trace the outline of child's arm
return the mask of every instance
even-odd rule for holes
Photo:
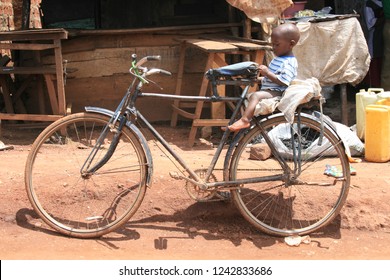
[[[287,85],[278,79],[277,75],[276,75],[268,69],[268,67],[264,65],[260,65],[259,68],[259,73],[264,77],[266,77],[272,81],[272,82],[281,86],[289,86]]]

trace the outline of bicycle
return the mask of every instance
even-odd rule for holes
[[[235,104],[230,121],[230,125],[239,115],[249,88],[256,83],[257,65],[252,62],[243,62],[215,69],[210,69],[206,74],[212,85],[212,96],[183,96],[142,92],[142,86],[151,82],[148,77],[154,74],[172,75],[169,71],[142,66],[145,62],[159,60],[161,56],[148,56],[138,60],[134,53],[129,71],[134,77],[115,112],[103,108],[86,107],[84,112],[68,115],[56,121],[43,130],[33,143],[25,167],[25,183],[28,197],[34,209],[43,221],[62,234],[79,238],[92,238],[101,236],[120,228],[135,214],[152,182],[153,158],[146,138],[137,124],[143,125],[180,165],[179,172],[170,174],[173,178],[185,181],[190,196],[198,201],[223,199],[222,195],[227,193],[245,219],[257,229],[267,234],[278,236],[303,235],[316,231],[328,224],[338,215],[347,197],[350,181],[349,163],[343,143],[331,123],[316,116],[297,110],[293,124],[288,123],[281,113],[254,117],[250,127],[233,135],[228,130],[224,132],[208,168],[197,170],[192,170],[136,108],[137,97],[163,98],[211,102],[230,102]],[[243,87],[239,96],[225,97],[218,96],[217,87],[220,83]],[[323,173],[328,163],[339,170],[341,175],[333,177]],[[216,163],[226,149],[222,169],[217,170]],[[259,157],[255,151],[260,148],[270,151],[270,155]],[[51,159],[60,157],[62,161],[57,165],[50,164]],[[214,172],[222,170],[222,180],[218,180]],[[47,178],[52,178],[48,184]]]

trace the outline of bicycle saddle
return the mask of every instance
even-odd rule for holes
[[[251,61],[246,61],[248,62],[243,62],[237,63],[222,67],[214,69],[209,69],[205,74],[208,79],[215,78],[230,76],[241,76],[249,78],[256,76],[257,76],[258,72],[258,67],[260,66],[256,63]]]

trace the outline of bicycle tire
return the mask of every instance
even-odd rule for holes
[[[348,195],[350,180],[349,162],[342,142],[333,129],[327,125],[324,126],[323,137],[319,138],[320,132],[320,124],[318,120],[312,117],[302,115],[300,129],[298,129],[296,116],[293,125],[295,131],[291,134],[290,125],[282,115],[262,121],[262,126],[274,145],[291,168],[293,164],[293,157],[292,144],[296,145],[299,137],[302,143],[301,152],[302,170],[296,181],[290,184],[286,178],[286,172],[268,149],[269,148],[261,134],[259,126],[254,126],[239,142],[231,157],[229,173],[230,180],[271,175],[280,175],[284,176],[282,180],[241,185],[238,189],[231,191],[233,200],[243,217],[259,230],[270,235],[285,237],[295,235],[305,235],[318,230],[331,222],[339,213]],[[332,175],[325,171],[330,166],[337,173]],[[322,146],[318,144],[321,138],[323,141]],[[300,138],[297,130],[301,131]]]
[[[28,156],[25,168],[25,185],[28,197],[34,209],[43,221],[59,232],[69,236],[81,238],[91,238],[98,237],[113,231],[124,225],[135,213],[141,204],[146,193],[147,163],[145,153],[135,133],[127,127],[123,127],[121,138],[115,151],[109,160],[99,169],[87,176],[82,176],[81,169],[97,140],[102,130],[111,119],[104,115],[92,113],[78,113],[61,118],[47,127],[35,140]],[[97,150],[96,161],[103,157],[108,150],[109,145],[114,133],[112,128],[105,137],[103,145]],[[57,164],[51,164],[58,161],[58,157],[62,161]]]

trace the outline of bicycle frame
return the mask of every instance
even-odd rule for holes
[[[134,122],[130,119],[133,117],[142,122],[152,134],[184,169],[191,177],[188,177],[177,175],[177,179],[183,179],[197,185],[203,189],[212,188],[236,186],[232,188],[237,188],[237,185],[244,184],[261,182],[282,180],[283,175],[271,176],[259,178],[242,179],[231,181],[225,181],[206,183],[212,173],[221,154],[227,139],[230,133],[228,130],[224,132],[220,142],[207,169],[205,179],[201,179],[187,164],[183,158],[171,148],[169,144],[164,138],[136,108],[133,102],[133,107],[127,107],[124,115],[130,123]],[[213,96],[209,97],[189,96],[181,96],[165,94],[147,93],[136,92],[136,97],[146,97],[168,99],[173,99],[210,102],[236,102],[236,106],[230,119],[229,124],[233,123],[244,101],[246,95],[249,89],[250,85],[247,85],[239,97],[229,97]],[[104,109],[93,107],[86,107],[86,111],[103,113],[103,109],[106,115],[109,112],[112,119],[121,121],[118,110],[121,106],[126,98],[126,95],[118,108],[116,113]],[[109,158],[106,157],[87,171],[89,172],[93,172],[102,166]],[[280,161],[282,165],[288,167],[283,157],[277,156],[278,161]],[[270,144],[272,152],[276,155],[278,155],[278,153],[274,147]],[[108,149],[111,156],[116,147]],[[271,143],[266,134],[264,133],[266,140]],[[235,137],[239,140],[241,133]],[[113,142],[110,147],[116,144]],[[133,99],[135,102],[136,98]]]

